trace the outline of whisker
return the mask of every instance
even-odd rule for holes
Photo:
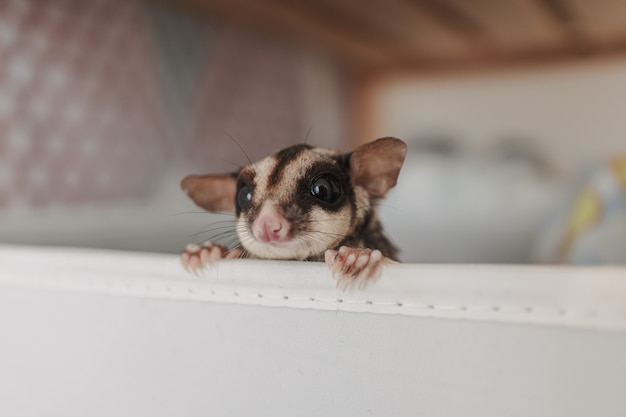
[[[232,239],[226,242],[225,245],[230,249],[228,250],[232,250],[240,246],[242,245],[240,244],[239,242],[238,238],[234,238],[236,239]],[[239,243],[236,246],[235,243]]]
[[[231,230],[226,230],[228,231],[221,232],[215,235],[210,236],[209,239],[204,239],[207,240],[212,240],[217,238],[223,235],[226,235],[231,233],[235,233],[235,231]],[[194,238],[206,233],[210,233],[218,230],[209,230],[205,231],[201,231],[190,236]]]
[[[253,242],[256,240],[251,236],[243,236],[243,239],[240,235],[239,238],[242,243],[247,242]]]
[[[340,237],[345,237],[345,235],[344,234],[328,232],[324,231],[307,231],[302,234],[311,237],[315,237],[311,234],[317,233],[318,234],[331,236]]]
[[[234,166],[240,170],[243,168],[242,166],[236,163],[229,160],[223,159],[220,160],[227,163],[228,163]]]
[[[237,235],[236,239],[232,239],[229,241],[233,243],[231,244],[236,244],[232,247],[234,248],[242,246],[241,245],[241,243]]]
[[[196,214],[213,215],[228,216],[235,217],[237,216],[233,213],[221,212],[198,211],[189,211],[185,212],[180,212],[174,213],[167,215],[167,217],[171,217],[190,214]]]
[[[397,211],[406,215],[410,214],[409,213],[397,207],[390,205],[382,203],[376,203],[371,205],[378,207],[384,207],[396,210]]]
[[[231,222],[227,221],[222,221],[224,222],[214,222],[206,226],[199,232],[196,234],[226,229],[233,229],[235,228],[233,224],[228,224]]]
[[[214,226],[225,227],[230,227],[234,229],[236,227],[235,223],[231,220],[223,220],[225,221],[220,221],[209,223],[211,224],[206,225],[204,230],[208,230],[210,228]]]
[[[307,132],[305,137],[304,144],[306,145],[310,134],[313,129],[313,126],[311,126]]]
[[[225,131],[225,134],[236,144],[246,157],[250,165],[254,164],[246,152],[243,148],[229,133]]]

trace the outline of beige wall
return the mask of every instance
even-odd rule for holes
[[[410,140],[426,135],[442,133],[457,138],[471,150],[486,148],[503,138],[523,138],[550,158],[551,162],[566,172],[574,172],[593,161],[613,153],[626,151],[626,59],[615,59],[609,61],[557,65],[547,68],[523,69],[468,75],[432,77],[409,77],[390,79],[377,85],[372,102],[372,128],[374,136],[393,135]]]

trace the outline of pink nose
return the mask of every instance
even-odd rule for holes
[[[253,233],[256,239],[264,243],[275,243],[287,241],[290,228],[290,224],[279,212],[274,206],[264,206],[253,224]]]

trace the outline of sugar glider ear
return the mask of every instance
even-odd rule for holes
[[[353,184],[363,187],[369,194],[373,198],[383,198],[389,190],[396,185],[397,179],[407,153],[407,149],[406,145],[402,140],[391,137],[385,137],[360,146],[353,151],[349,158],[350,164],[350,174]]]
[[[184,178],[181,182],[181,187],[186,194],[199,206],[209,211],[218,212],[235,212],[235,199],[237,184],[236,176],[226,174],[224,175],[191,175]]]

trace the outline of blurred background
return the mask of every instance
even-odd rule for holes
[[[396,136],[408,142],[409,154],[398,185],[381,207],[381,216],[391,237],[400,246],[404,262],[626,264],[626,2],[611,0],[358,0],[1,0],[0,5],[0,243],[64,245],[177,253],[188,243],[209,239],[213,222],[229,218],[204,214],[179,190],[179,180],[189,173],[231,172],[248,160],[230,136],[255,160],[285,146],[301,142],[347,150],[381,136]]]

